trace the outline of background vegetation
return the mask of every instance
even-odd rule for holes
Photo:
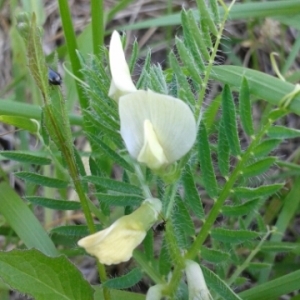
[[[95,291],[94,299],[103,299],[103,288],[99,287],[98,271],[104,271],[75,244],[82,237],[108,225],[105,218],[115,219],[134,210],[142,197],[136,189],[140,187],[118,133],[117,108],[106,94],[110,83],[106,46],[113,29],[126,32],[124,43],[131,71],[137,87],[175,96],[189,104],[201,121],[197,142],[189,157],[182,160],[174,177],[161,176],[143,168],[146,182],[154,195],[167,203],[173,198],[175,204],[172,216],[166,220],[166,231],[150,230],[141,249],[136,251],[131,262],[106,268],[107,278],[104,289],[111,290],[111,299],[142,299],[151,285],[165,282],[170,271],[179,275],[182,270],[176,264],[180,251],[186,249],[187,257],[200,263],[205,279],[214,299],[300,299],[299,191],[300,187],[299,148],[299,129],[300,99],[299,93],[300,5],[299,0],[255,1],[237,1],[229,11],[218,1],[199,1],[104,1],[102,10],[100,1],[4,1],[0,2],[1,53],[0,146],[0,201],[1,233],[0,276],[3,280],[0,287],[0,299],[22,299],[15,291],[40,299],[58,299],[58,293],[68,299],[85,299]],[[166,294],[172,298],[187,299],[186,284],[173,276]],[[62,87],[49,87],[46,73],[37,69],[38,64],[58,70],[63,78]],[[43,38],[43,50],[36,54],[35,41],[28,38],[28,31]],[[32,19],[18,13],[35,12],[37,25],[43,28],[42,32],[30,23]],[[90,87],[86,89],[68,73],[66,69]],[[51,100],[51,109],[47,110],[47,94]],[[56,122],[49,122],[52,113]],[[57,282],[65,282],[61,288]],[[91,177],[85,173],[89,168]],[[120,181],[128,183],[125,188]]]

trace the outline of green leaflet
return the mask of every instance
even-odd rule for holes
[[[29,172],[19,172],[15,173],[15,176],[24,180],[38,185],[45,186],[53,188],[65,188],[67,187],[69,183],[65,181],[58,179],[45,176]]]
[[[219,95],[211,101],[208,106],[205,110],[203,116],[203,121],[206,127],[208,133],[209,133],[215,128],[216,122],[216,118],[219,111],[219,108],[221,104],[221,99],[222,101],[221,95]]]
[[[220,172],[224,177],[229,175],[230,163],[230,149],[228,141],[226,134],[224,123],[223,118],[219,125],[218,138],[218,147],[217,151],[218,157],[218,164]]]
[[[145,295],[133,292],[132,292],[121,290],[110,289],[110,292],[111,300],[121,300],[119,299],[126,300],[145,300]],[[95,292],[93,300],[105,300],[103,296],[103,290],[102,286],[98,285],[99,286],[94,286]]]
[[[198,157],[200,164],[201,171],[203,180],[203,184],[208,194],[211,198],[215,198],[216,197],[218,193],[217,184],[213,167],[211,156],[210,148],[207,134],[205,126],[203,122],[201,122],[200,125],[200,130],[198,136]]]
[[[71,300],[81,300],[92,299],[94,291],[88,282],[83,277],[81,273],[65,256],[61,256],[53,258],[45,255],[34,249],[29,250],[14,250],[7,252],[0,252],[0,277],[11,287],[17,290],[23,294],[31,295],[35,300],[56,300],[60,299]]]
[[[236,216],[234,217],[246,215],[253,211],[253,210],[257,208],[257,206],[259,203],[259,199],[252,199],[254,200],[250,200],[240,205],[234,205],[232,206],[226,205],[222,207],[222,214],[226,216]]]
[[[212,238],[225,243],[229,243],[238,244],[243,243],[249,240],[259,237],[259,235],[257,232],[245,230],[232,230],[221,228],[216,228],[211,231],[211,234]]]
[[[132,166],[122,157],[115,151],[112,149],[102,141],[99,137],[93,136],[92,136],[88,134],[91,141],[92,140],[95,144],[95,145],[99,147],[102,151],[106,155],[113,161],[115,162],[128,171],[133,172],[134,170]]]
[[[259,158],[267,155],[273,150],[277,148],[277,146],[283,141],[280,139],[269,139],[265,140],[253,149],[253,155],[255,158]]]
[[[8,223],[28,248],[36,248],[44,253],[49,256],[57,256],[58,252],[50,238],[33,213],[15,191],[6,183],[2,182],[0,185],[0,211]]]
[[[209,269],[202,265],[201,264],[201,268],[205,278],[208,287],[220,295],[223,299],[230,300],[243,300],[236,294],[235,294],[233,290],[216,274]]]
[[[230,89],[228,85],[225,85],[223,90],[222,97],[222,107],[223,115],[222,115],[224,127],[231,151],[233,155],[239,155],[241,151],[239,141],[237,124],[236,120],[236,116],[235,107]]]
[[[174,209],[174,211],[172,215],[172,221],[175,233],[176,233],[176,238],[180,249],[184,248],[187,249],[190,245],[191,241],[191,237],[195,235],[195,231],[194,224],[189,213],[184,204],[182,200],[178,197],[176,199],[176,209]]]
[[[27,153],[28,152],[20,151],[0,151],[0,155],[6,158],[20,162],[24,163],[40,165],[47,165],[51,164],[51,159],[44,157]]]
[[[31,196],[27,196],[26,199],[27,200],[36,205],[38,205],[52,209],[61,210],[76,210],[81,208],[81,206],[80,202],[76,201],[69,201],[59,200],[43,197]]]
[[[130,73],[132,74],[136,65],[137,59],[138,59],[139,51],[139,46],[137,40],[135,39],[132,45],[132,51],[129,64],[127,65],[129,65]]]
[[[138,186],[132,185],[128,183],[123,182],[107,178],[100,177],[94,176],[87,176],[83,178],[83,182],[84,181],[90,182],[96,185],[98,185],[106,189],[107,190],[115,191],[121,193],[131,194],[142,195],[142,191]]]
[[[268,157],[266,158],[260,159],[260,160],[253,163],[244,168],[242,175],[244,177],[251,177],[260,175],[265,172],[276,162],[277,158],[275,157]]]
[[[268,130],[267,135],[272,138],[280,139],[284,139],[295,138],[300,136],[300,130],[289,128],[282,126],[277,125],[272,127]]]
[[[182,98],[180,97],[182,100],[191,104],[194,105],[195,101],[195,99],[190,86],[187,80],[185,75],[184,75],[181,67],[180,67],[178,62],[173,52],[170,52],[169,57],[169,59],[171,67],[174,71],[175,76],[177,81],[177,84],[179,88],[183,89],[185,97]]]
[[[220,250],[205,248],[207,247],[202,247],[201,250],[201,254],[202,258],[209,262],[216,264],[223,263],[229,260],[230,259],[230,255],[227,253]]]
[[[23,117],[8,115],[1,115],[0,117],[0,121],[7,124],[16,126],[16,127],[29,131],[29,132],[34,134],[38,132],[38,124],[32,120],[27,118]]]
[[[184,43],[187,48],[191,53],[192,54],[195,66],[191,68],[195,70],[197,70],[197,74],[194,78],[201,76],[198,74],[202,74],[205,69],[205,65],[203,60],[201,51],[199,47],[195,41],[199,38],[198,34],[200,33],[199,28],[196,24],[196,26],[195,30],[191,30],[192,25],[193,21],[193,17],[189,18],[189,11],[188,13],[183,9],[181,13],[182,26],[183,30],[184,38]],[[202,83],[202,78],[200,77],[198,83]]]
[[[182,180],[184,188],[184,201],[195,214],[199,219],[204,219],[205,216],[200,196],[195,184],[193,175],[192,173],[189,165],[186,165],[185,171],[184,172],[182,176]]]
[[[90,234],[90,232],[87,226],[85,225],[68,225],[66,226],[60,226],[56,227],[51,230],[51,234],[55,234],[54,233],[64,236],[73,237],[81,237],[86,236]],[[98,225],[97,223],[96,228],[98,231],[103,229],[103,228],[99,223]]]
[[[196,65],[197,65],[194,60],[192,55],[188,49],[186,47],[183,42],[183,41],[176,37],[176,46],[179,52],[180,57],[182,61],[186,67],[192,79],[196,82],[201,83],[202,81],[202,79],[200,75],[199,74],[199,70],[197,70]]]
[[[141,203],[144,199],[142,196],[132,195],[127,194],[117,195],[108,194],[104,193],[95,193],[96,197],[97,196],[100,203],[104,203],[108,205],[125,206],[137,206],[141,204]]]
[[[234,194],[239,197],[246,199],[252,199],[260,197],[264,197],[269,196],[275,193],[280,189],[281,189],[284,184],[282,183],[278,183],[280,184],[276,184],[261,186],[257,188],[239,187],[235,189],[234,190]]]
[[[250,137],[254,133],[252,121],[252,115],[250,99],[250,95],[248,82],[246,78],[243,78],[240,91],[239,100],[239,109],[241,121],[244,130]]]
[[[117,289],[127,289],[135,285],[136,284],[141,280],[143,275],[140,269],[139,268],[135,268],[131,270],[131,271],[124,275],[119,277],[107,280],[104,284],[103,282],[103,286],[110,288]]]

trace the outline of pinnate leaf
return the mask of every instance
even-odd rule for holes
[[[213,167],[210,148],[207,133],[205,126],[203,122],[201,122],[200,125],[200,131],[198,137],[198,155],[200,164],[201,172],[203,175],[203,184],[207,192],[210,197],[214,198],[218,195],[217,183]]]
[[[257,232],[245,230],[230,230],[222,228],[216,228],[212,230],[211,235],[213,238],[219,241],[226,243],[242,243],[255,238],[259,236]]]
[[[27,196],[26,199],[32,203],[36,205],[38,205],[52,209],[61,210],[76,210],[81,208],[81,206],[80,202],[76,201],[72,201],[70,200],[68,201],[42,197],[32,196]]]
[[[58,179],[45,176],[29,172],[18,172],[14,174],[17,176],[17,177],[29,182],[43,186],[45,186],[55,188],[65,188],[68,186],[68,182]]]
[[[44,157],[39,156],[20,151],[1,151],[0,153],[3,157],[16,161],[20,162],[25,163],[40,165],[47,165],[51,164],[51,159]]]
[[[225,130],[231,151],[233,155],[239,155],[241,150],[239,141],[237,125],[236,118],[235,106],[234,103],[230,89],[228,85],[225,85],[224,88],[222,95],[222,104],[223,116],[222,116],[225,129]]]
[[[135,268],[123,276],[121,276],[107,281],[102,285],[109,288],[120,289],[126,289],[131,287],[138,283],[142,278],[142,276],[143,276],[141,271],[139,268]]]

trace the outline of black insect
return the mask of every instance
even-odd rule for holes
[[[155,226],[153,228],[154,231],[160,232],[165,231],[166,227],[166,222],[168,221],[164,220],[163,221],[159,223]]]
[[[49,84],[54,85],[61,85],[62,81],[62,79],[59,73],[56,72],[50,68],[48,68],[48,78]]]

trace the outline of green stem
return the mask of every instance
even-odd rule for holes
[[[164,284],[165,282],[161,275],[158,273],[148,261],[144,259],[144,257],[139,250],[134,250],[133,255],[133,256],[135,260],[142,268],[152,280],[157,284]]]
[[[220,28],[216,36],[216,41],[212,50],[212,53],[209,60],[207,67],[205,71],[205,75],[203,80],[202,87],[199,94],[198,101],[196,104],[195,109],[195,117],[197,121],[197,125],[199,125],[201,120],[201,109],[204,98],[206,93],[206,89],[209,81],[211,72],[218,50],[221,40],[222,35],[225,25],[227,19],[229,14],[230,9],[224,9],[225,11],[222,22],[221,21]],[[235,0],[231,2],[230,8],[235,1]]]
[[[170,196],[168,200],[169,201],[168,204],[165,215],[166,219],[168,220],[168,219],[171,215],[173,208],[173,207],[175,203],[175,198],[177,190],[177,184],[172,184],[171,188],[171,192]]]
[[[274,120],[270,119],[268,121],[258,134],[252,141],[248,148],[240,159],[234,170],[223,188],[213,207],[212,208],[193,244],[185,256],[185,259],[192,259],[197,256],[198,253],[209,234],[218,216],[221,211],[223,205],[226,200],[230,195],[232,193],[232,189],[237,179],[241,175],[245,165],[248,161],[252,155],[253,150],[259,143],[261,139],[272,125],[273,121]],[[175,291],[180,281],[182,268],[180,265],[177,265],[174,270],[173,275],[168,287],[168,291]]]
[[[59,0],[58,2],[62,24],[64,32],[64,36],[66,40],[66,43],[72,67],[72,70],[75,76],[79,78],[80,80],[84,81],[84,76],[80,71],[82,67],[79,59],[75,51],[79,49],[78,48],[75,32],[73,26],[71,14],[67,0]],[[88,109],[89,105],[89,102],[79,82],[75,81],[77,91],[81,108],[83,111]]]
[[[272,232],[272,230],[268,230],[267,232],[259,243],[253,251],[251,251],[251,252],[247,258],[234,272],[230,278],[227,283],[229,286],[234,283],[234,282],[237,278],[249,265],[251,261],[254,257],[260,250],[262,246],[265,241],[269,236]]]
[[[92,25],[93,45],[93,49],[94,55],[100,58],[101,52],[101,47],[103,46],[104,38],[104,5],[103,0],[91,0],[91,9]]]
[[[143,191],[144,196],[147,198],[153,198],[152,194],[149,187],[146,183],[145,178],[141,169],[140,165],[138,163],[134,163],[135,171],[135,172],[140,183],[140,185]]]

